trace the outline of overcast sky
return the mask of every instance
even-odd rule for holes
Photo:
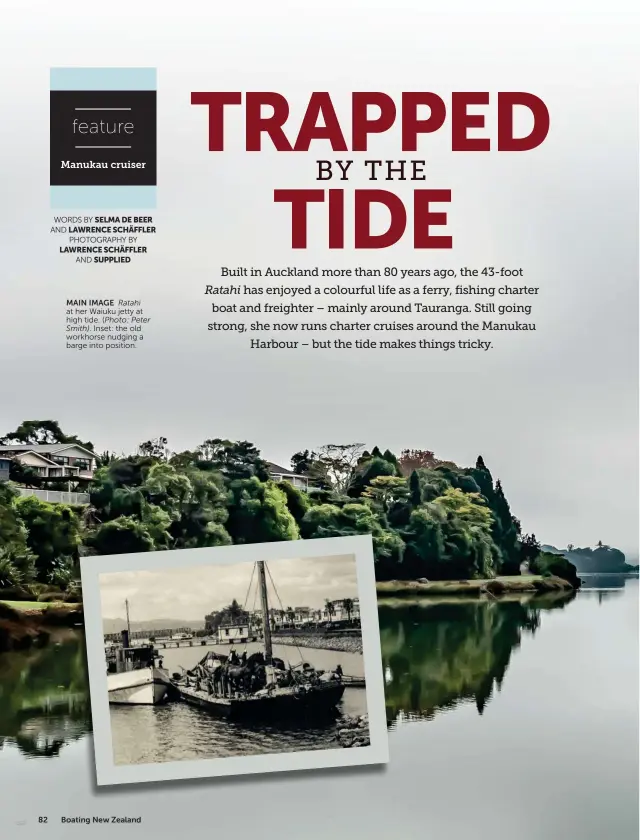
[[[249,609],[260,609],[260,601],[257,592],[257,571],[252,575],[254,563],[244,563],[177,568],[170,570],[119,572],[99,575],[103,618],[125,618],[124,600],[129,599],[130,621],[142,621],[163,618],[181,618],[201,621],[207,613],[226,607],[234,598]],[[280,603],[274,592],[274,583],[284,608],[300,606],[321,607],[327,598],[333,600],[349,597],[358,597],[356,566],[354,555],[337,556],[270,561],[267,568],[267,588],[270,607],[280,608]]]
[[[361,442],[384,449],[425,448],[465,466],[482,454],[527,532],[555,545],[609,543],[631,551],[638,550],[638,405],[637,88],[596,74],[579,73],[568,55],[565,76],[541,62],[534,72],[521,68],[520,53],[512,53],[508,73],[490,61],[482,71],[472,62],[475,40],[460,48],[469,61],[451,60],[450,47],[434,39],[426,51],[423,28],[417,27],[415,46],[401,50],[371,30],[372,21],[357,16],[358,60],[342,66],[284,30],[276,40],[255,38],[245,52],[219,28],[192,31],[188,49],[178,49],[171,38],[131,43],[137,66],[158,66],[158,209],[153,213],[158,234],[146,242],[150,253],[120,267],[78,264],[58,252],[61,240],[48,233],[54,216],[47,206],[49,153],[47,68],[65,63],[109,66],[118,60],[110,42],[84,49],[84,17],[69,16],[50,38],[28,26],[18,85],[3,86],[3,113],[12,115],[12,128],[0,141],[5,166],[0,224],[3,299],[10,303],[0,331],[0,363],[5,399],[0,395],[0,435],[27,418],[54,418],[66,431],[93,441],[99,451],[132,452],[140,441],[164,434],[174,450],[194,447],[210,437],[252,440],[268,459],[286,465],[295,451],[328,443]],[[398,159],[399,136],[396,130],[373,137],[369,153],[339,155],[322,143],[306,154],[244,153],[243,109],[231,109],[225,123],[228,152],[208,153],[206,108],[190,105],[190,92],[227,89],[274,90],[289,96],[292,125],[298,125],[311,91],[331,91],[342,120],[349,126],[349,91],[435,90],[448,102],[451,90],[526,90],[544,98],[551,115],[551,132],[541,147],[529,153],[451,153],[450,125],[424,139],[420,151],[403,157],[426,160],[427,187],[452,189],[449,221],[455,244],[452,253],[414,251],[410,239],[382,252],[353,251],[350,231],[345,251],[327,250],[325,204],[312,207],[309,250],[291,252],[289,208],[272,203],[274,188],[314,188],[317,159],[355,158],[345,211],[350,224],[353,188],[371,187],[360,159]],[[248,335],[208,332],[213,317],[204,285],[222,284],[220,267],[250,266],[450,268],[502,265],[524,269],[524,283],[540,288],[533,302],[537,332],[491,333],[496,348],[489,352],[299,350],[294,352],[251,350]],[[87,296],[141,298],[150,321],[143,344],[136,351],[76,352],[64,349],[65,299]],[[15,56],[5,50],[0,59],[5,78],[15,77]],[[409,203],[415,183],[384,183]],[[488,133],[495,138],[495,111],[486,108]],[[509,45],[500,40],[500,55],[506,61]]]

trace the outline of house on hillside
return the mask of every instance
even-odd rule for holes
[[[12,460],[34,471],[37,476],[44,479],[92,480],[99,461],[94,452],[78,444],[32,444],[14,445],[0,444],[0,458]]]
[[[278,482],[287,481],[294,486],[303,491],[308,491],[309,487],[309,481],[307,476],[298,474],[271,462],[266,462],[271,480]]]

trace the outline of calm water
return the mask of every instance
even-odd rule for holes
[[[472,840],[635,840],[638,836],[638,580],[588,577],[585,589],[569,600],[531,599],[486,602],[448,601],[380,606],[391,755],[389,768],[293,774],[96,790],[91,743],[79,705],[47,713],[42,701],[72,687],[76,705],[85,688],[80,640],[24,656],[0,657],[0,788],[3,793],[0,826],[26,821],[17,837],[41,837],[41,827],[33,823],[34,813],[49,814],[48,838],[68,838],[70,830],[59,824],[59,815],[118,813],[143,816],[144,828],[136,837],[172,838],[186,829],[211,828],[211,813],[217,814],[215,827],[239,837],[282,838],[282,821],[264,816],[285,807],[289,825],[298,826],[305,840],[326,840],[329,822],[332,838]],[[345,654],[320,652],[339,659],[346,673],[355,672]],[[178,706],[152,712],[181,715],[186,707]],[[105,831],[99,825],[81,828],[84,836]],[[181,649],[170,654],[192,653],[197,660],[202,650]]]
[[[262,725],[240,726],[214,717],[205,711],[182,703],[174,703],[161,707],[110,706],[115,763],[127,764],[171,761],[317,749],[337,749],[336,736],[341,725],[338,719],[320,726],[276,727]],[[274,655],[289,661],[294,665],[303,660],[322,670],[333,669],[340,662],[345,673],[355,676],[363,676],[363,657],[357,654],[313,649],[274,645]],[[164,666],[171,673],[182,668],[190,669],[211,649],[228,655],[230,646],[210,647],[197,646],[163,650]],[[337,711],[349,715],[366,714],[366,691],[359,689],[347,689]],[[260,649],[258,644],[248,644],[247,653]]]

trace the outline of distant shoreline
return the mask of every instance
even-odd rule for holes
[[[414,580],[395,580],[379,582],[376,585],[378,596],[408,595],[435,596],[449,595],[479,597],[485,596],[492,597],[513,593],[541,593],[573,590],[573,586],[567,581],[558,577],[545,577],[537,575],[498,577],[493,579],[473,580],[448,580],[436,581]]]

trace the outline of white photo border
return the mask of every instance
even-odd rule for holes
[[[372,541],[370,535],[360,536],[288,541],[206,548],[86,557],[80,559],[96,773],[96,781],[99,786],[305,770],[387,763],[389,759],[383,674]],[[165,570],[203,565],[246,563],[257,560],[270,561],[334,556],[353,555],[356,563],[370,737],[371,745],[348,749],[341,747],[304,751],[130,765],[118,765],[114,763],[106,671],[104,663],[104,640],[99,575],[116,572]]]

